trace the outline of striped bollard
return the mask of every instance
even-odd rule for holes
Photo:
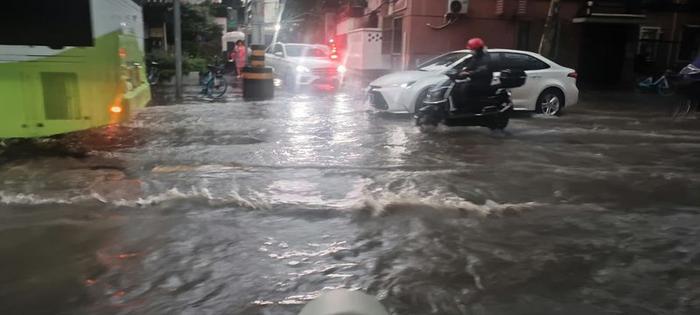
[[[274,96],[274,89],[272,68],[265,66],[265,47],[262,45],[251,45],[252,53],[249,66],[242,68],[243,86],[243,96],[245,100],[263,100],[272,99]]]

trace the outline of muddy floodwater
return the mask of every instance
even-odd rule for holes
[[[504,134],[481,128],[440,128],[426,135],[413,126],[410,117],[379,114],[368,110],[358,95],[342,93],[279,95],[274,101],[247,103],[233,96],[220,103],[190,98],[182,105],[148,107],[127,123],[72,135],[48,144],[16,145],[3,150],[0,161],[0,314],[297,314],[303,305],[325,290],[342,287],[362,290],[378,297],[393,314],[410,315],[437,314],[700,314],[700,125],[697,120],[678,122],[641,112],[574,108],[558,119],[525,115],[513,120]]]

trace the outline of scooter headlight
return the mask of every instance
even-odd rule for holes
[[[444,95],[446,91],[446,88],[436,88],[429,90],[429,91],[426,96],[426,101],[431,102],[436,102],[441,101],[444,99]]]

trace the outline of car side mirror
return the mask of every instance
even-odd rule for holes
[[[284,53],[282,52],[278,52],[280,51],[274,53],[274,55],[278,57],[282,58],[284,57]]]

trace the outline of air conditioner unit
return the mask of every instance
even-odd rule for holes
[[[469,2],[469,0],[448,0],[448,13],[459,14],[467,14],[468,10]]]
[[[407,8],[407,0],[395,0],[390,2],[388,9],[388,15],[392,15],[397,12]]]

